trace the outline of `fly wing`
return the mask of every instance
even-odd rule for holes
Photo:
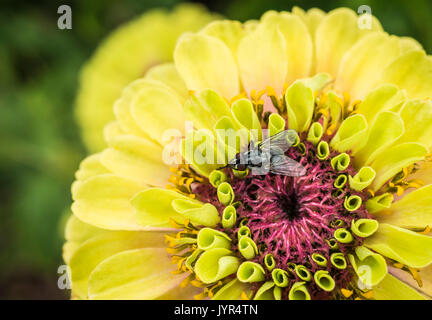
[[[278,175],[295,176],[301,176],[305,174],[306,170],[301,164],[294,160],[289,158],[289,157],[282,155],[276,155],[272,157],[270,165],[270,172],[271,172]]]
[[[296,130],[284,130],[266,139],[259,144],[258,147],[261,151],[265,153],[269,153],[272,155],[283,155],[295,142],[297,135]]]

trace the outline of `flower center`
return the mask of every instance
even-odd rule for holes
[[[306,170],[306,174],[299,177],[276,175],[272,173],[265,175],[249,175],[239,179],[231,170],[226,169],[228,180],[235,195],[233,202],[237,204],[237,224],[231,229],[218,228],[233,239],[232,248],[240,258],[242,256],[239,248],[238,233],[247,228],[258,249],[258,254],[251,260],[264,266],[270,255],[274,261],[274,268],[284,269],[291,268],[293,276],[289,281],[293,283],[309,278],[309,274],[321,270],[327,270],[339,287],[346,287],[354,274],[348,269],[331,262],[338,253],[347,254],[363,243],[362,238],[348,231],[353,221],[360,219],[369,219],[372,217],[362,205],[352,212],[348,199],[367,199],[362,193],[351,190],[348,183],[348,175],[353,175],[354,171],[351,162],[343,168],[335,169],[330,158],[337,158],[338,153],[334,151],[330,152],[326,160],[320,160],[318,148],[302,136],[298,145],[289,149],[286,153],[288,157],[299,162]],[[199,195],[201,201],[213,204],[222,212],[223,206],[220,204],[215,187],[207,183],[200,183],[194,186],[194,193]],[[308,292],[315,298],[322,298],[330,293],[322,290],[315,284]],[[328,141],[329,137],[323,137],[322,141]],[[268,275],[266,280],[271,280],[272,276]],[[343,237],[350,238],[341,241]]]

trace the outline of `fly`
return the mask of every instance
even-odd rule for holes
[[[229,161],[227,165],[221,168],[229,168],[240,171],[251,170],[252,175],[264,175],[270,172],[277,175],[296,176],[301,176],[305,174],[305,169],[301,164],[285,155],[286,152],[296,140],[297,134],[294,130],[284,130],[264,140],[255,146],[251,140],[250,148],[246,151],[238,153],[233,159]]]

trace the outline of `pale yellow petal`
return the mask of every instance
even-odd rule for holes
[[[72,197],[74,201],[72,208],[73,213],[81,220],[96,227],[114,230],[142,230],[143,228],[136,222],[133,208],[130,201],[134,194],[143,189],[143,186],[131,180],[111,174],[102,174],[88,179],[80,183],[75,187],[72,188]]]
[[[285,82],[289,85],[296,80],[306,77],[310,74],[312,64],[313,52],[313,47],[312,38],[307,27],[300,18],[295,15],[290,14],[286,12],[279,13],[273,12],[269,12],[264,15],[262,19],[264,23],[272,24],[278,26],[279,30],[283,35],[285,39],[286,49],[287,54],[285,59],[288,61],[288,67]]]
[[[428,150],[424,145],[417,143],[401,143],[382,151],[375,159],[370,166],[376,171],[376,176],[371,186],[374,191],[376,191],[387,181],[403,169],[411,165],[424,159],[428,152]]]
[[[167,130],[173,130],[177,131],[179,136],[182,136],[184,132],[185,120],[182,103],[177,94],[166,86],[159,84],[150,82],[141,88],[132,98],[130,107],[132,116],[143,132],[144,132],[155,141],[162,144],[164,135]]]
[[[165,246],[164,241],[164,233],[162,232],[113,231],[92,238],[83,243],[75,252],[70,260],[69,266],[71,271],[72,289],[74,293],[83,298],[87,298],[88,290],[88,279],[90,274],[99,263],[113,255],[121,251],[139,248],[151,247],[162,248]],[[129,273],[127,268],[123,272]]]
[[[411,100],[405,103],[401,109],[400,114],[404,122],[405,128],[405,132],[403,136],[399,139],[397,143],[408,142],[416,142],[421,143],[428,147],[428,148],[432,147],[432,102],[430,101]]]
[[[412,50],[405,53],[383,70],[381,82],[390,82],[398,85],[400,89],[405,89],[409,98],[415,98],[424,99],[432,97],[432,60],[429,55],[428,57],[423,50]]]
[[[373,19],[372,30],[362,29],[359,28],[358,17],[353,10],[345,8],[339,8],[328,13],[323,19],[316,30],[315,39],[316,72],[325,72],[329,73],[334,77],[337,75],[342,59],[347,51],[363,36],[374,31],[382,29],[377,19]]]
[[[171,274],[175,269],[175,265],[171,263],[171,259],[163,248],[144,248],[121,252],[105,260],[94,269],[89,278],[89,298],[99,300],[114,299],[119,300],[131,299],[135,300],[137,299],[144,300],[157,298],[167,293],[178,286],[185,277],[185,274]]]
[[[373,289],[373,298],[377,300],[425,300],[426,298],[410,286],[399,280],[393,276],[388,273],[385,278],[376,286]]]
[[[288,69],[288,63],[286,59],[287,46],[284,36],[277,26],[274,25],[261,23],[255,30],[243,37],[238,47],[237,54],[237,58],[239,65],[240,75],[243,86],[247,93],[250,94],[252,90],[262,90],[269,86],[273,88],[277,94],[282,93]]]
[[[393,203],[389,209],[385,210],[386,214],[380,215],[379,218],[380,222],[388,223],[396,226],[414,228],[425,228],[428,226],[432,227],[432,185],[428,185],[412,192],[406,195],[401,199]]]
[[[341,92],[348,92],[354,100],[364,98],[367,93],[379,83],[381,83],[381,71],[400,55],[400,48],[398,38],[394,36],[390,36],[385,33],[377,32],[366,36],[361,39],[344,55],[339,68],[335,83],[335,88]]]
[[[176,92],[181,98],[186,99],[188,95],[188,91],[186,85],[181,77],[178,72],[174,64],[175,63],[166,63],[155,66],[148,70],[145,76],[145,79],[156,81],[160,82],[167,86]]]
[[[427,236],[405,229],[381,222],[378,229],[371,237],[365,239],[364,245],[381,254],[389,258],[397,261],[414,268],[422,268],[427,266],[432,263],[432,237]]]
[[[163,148],[159,145],[146,139],[137,137],[132,135],[122,135],[112,140],[109,148],[105,149],[101,156],[101,163],[113,173],[119,176],[135,181],[139,184],[143,185],[162,186],[166,185],[171,174],[169,170],[169,165],[164,163],[163,154]]]
[[[178,71],[185,82],[189,90],[194,90],[213,89],[222,94],[225,98],[230,99],[239,93],[239,77],[236,62],[230,50],[223,41],[216,38],[202,34],[184,34],[178,41],[174,54],[175,63]]]

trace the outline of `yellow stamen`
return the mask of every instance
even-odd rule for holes
[[[250,300],[248,296],[245,291],[242,291],[241,296],[241,300]]]
[[[345,298],[350,298],[348,297],[352,296],[353,292],[354,291],[342,288],[341,291],[341,292]]]
[[[365,292],[361,292],[361,295],[367,299],[371,299],[372,298],[374,294],[373,290],[372,290]]]
[[[421,234],[427,235],[432,229],[428,226],[426,226],[426,228],[422,231],[418,232]]]

